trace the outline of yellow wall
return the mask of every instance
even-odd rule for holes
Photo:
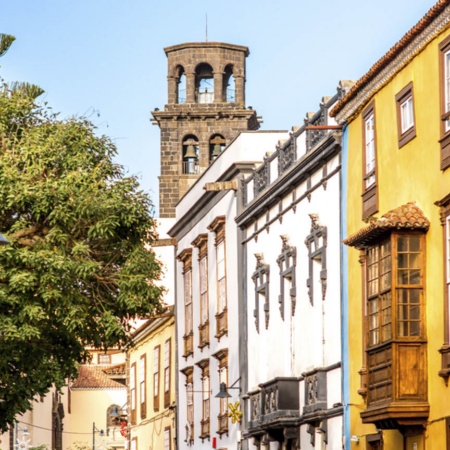
[[[171,338],[171,388],[170,386],[171,397],[170,404],[175,405],[175,324],[173,315],[170,319],[154,330],[147,336],[135,342],[134,346],[130,348],[128,356],[128,368],[131,364],[136,363],[136,389],[137,393],[136,412],[136,424],[130,426],[130,440],[137,437],[137,450],[164,450],[164,431],[166,427],[171,427],[171,449],[175,448],[174,444],[175,432],[175,417],[174,410],[169,408],[164,408],[164,346],[167,339]],[[143,354],[146,354],[147,378],[147,417],[141,420],[140,413],[139,382],[139,360]],[[159,372],[160,376],[159,391],[160,404],[159,411],[154,411],[153,406],[153,350],[156,345],[160,345],[160,368]]]
[[[374,216],[379,217],[390,210],[412,201],[417,203],[432,224],[426,235],[426,312],[428,347],[428,400],[431,406],[428,426],[424,445],[421,439],[407,441],[407,450],[412,449],[412,443],[417,441],[417,450],[445,448],[443,416],[450,415],[449,389],[438,374],[442,360],[438,351],[443,342],[443,250],[442,229],[439,218],[439,209],[434,203],[450,193],[450,168],[442,173],[440,166],[439,58],[438,43],[450,34],[448,29],[438,38],[434,40],[369,101],[375,99],[377,162],[378,212]],[[375,432],[374,425],[362,426],[359,415],[364,399],[356,392],[360,387],[359,371],[362,365],[362,288],[361,267],[358,261],[359,252],[353,248],[348,248],[350,377],[351,401],[351,435],[362,435]],[[362,121],[360,113],[348,126],[348,188],[347,236],[368,225],[362,221],[362,166],[363,162]],[[398,142],[395,95],[411,81],[413,85],[416,137],[399,150]],[[402,448],[397,441],[398,432],[385,432],[385,450]],[[358,448],[364,450],[366,444],[362,441]]]

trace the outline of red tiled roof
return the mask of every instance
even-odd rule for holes
[[[368,226],[351,235],[344,240],[344,244],[358,248],[363,248],[377,237],[389,231],[405,229],[412,230],[428,230],[430,223],[420,208],[413,201],[388,212],[378,219],[373,220]]]
[[[113,380],[105,374],[105,370],[113,366],[97,365],[80,365],[78,376],[74,381],[71,387],[72,390],[104,389],[125,389],[124,385]]]
[[[347,94],[338,101],[330,113],[332,117],[336,116],[350,100],[357,96],[359,90],[366,85],[392,61],[419,35],[424,31],[433,20],[441,14],[446,7],[450,5],[450,0],[439,0],[418,22],[415,26],[410,29],[388,52],[376,62],[364,76],[360,78],[348,92]]]

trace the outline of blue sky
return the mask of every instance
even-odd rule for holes
[[[307,111],[316,111],[323,96],[334,95],[339,79],[358,79],[427,12],[435,2],[431,0],[277,0],[230,0],[226,1],[170,0],[14,0],[1,2],[0,32],[12,34],[18,38],[10,50],[0,61],[0,76],[7,81],[27,81],[40,85],[47,92],[40,98],[64,116],[89,116],[102,132],[115,140],[119,152],[117,160],[130,173],[139,177],[143,189],[149,192],[156,206],[158,199],[159,149],[159,128],[150,123],[150,111],[157,107],[163,109],[167,99],[167,61],[163,48],[177,43],[202,41],[206,40],[206,15],[209,40],[249,46],[250,52],[247,64],[246,103],[254,108],[263,119],[262,129],[287,129],[302,123]]]

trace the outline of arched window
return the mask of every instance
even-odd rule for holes
[[[177,103],[181,104],[186,102],[186,76],[184,70],[184,68],[180,66],[178,70],[178,74],[177,93]]]
[[[209,142],[209,159],[210,163],[216,159],[224,149],[225,147],[226,142],[222,135],[217,134],[213,136],[212,137]]]
[[[214,84],[213,69],[209,64],[203,63],[198,66],[195,73],[196,77],[195,83],[196,91],[196,99],[197,103],[214,103]]]
[[[224,93],[223,98],[225,98],[225,101],[228,102],[232,103],[236,102],[236,95],[235,78],[233,74],[233,69],[231,65],[227,65],[225,69],[223,89],[224,89]]]
[[[110,427],[115,427],[120,425],[121,419],[121,409],[117,404],[116,406],[115,404],[110,406],[107,410],[107,424],[108,432]]]
[[[183,141],[183,146],[182,153],[183,157],[182,164],[182,174],[199,174],[199,152],[198,139],[193,135],[188,135]]]

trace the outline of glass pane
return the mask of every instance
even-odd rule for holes
[[[410,336],[420,336],[420,322],[411,322],[410,327]]]
[[[399,236],[397,245],[398,247],[398,252],[407,252],[408,250],[408,237],[406,236]]]
[[[413,320],[419,320],[420,318],[420,305],[410,306],[410,319]]]
[[[399,254],[398,257],[398,267],[401,268],[407,268],[408,266],[408,254],[406,253],[402,254]]]

